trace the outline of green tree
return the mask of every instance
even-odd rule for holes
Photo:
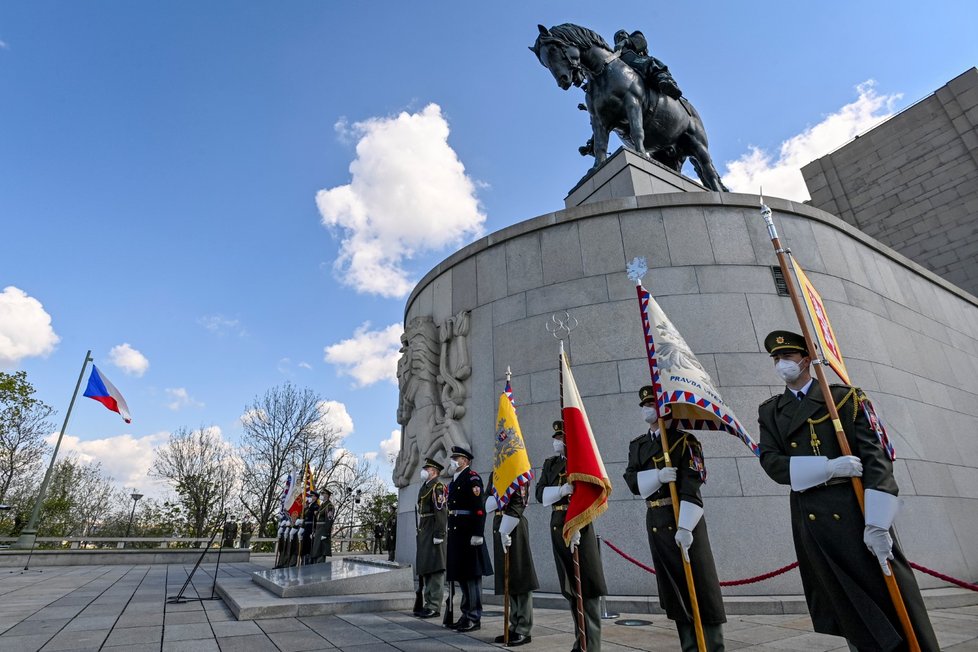
[[[47,446],[43,439],[45,435],[53,431],[54,427],[48,420],[55,411],[34,396],[36,390],[28,380],[25,370],[11,374],[0,372],[0,503],[6,502],[11,489],[31,479],[39,471]]]

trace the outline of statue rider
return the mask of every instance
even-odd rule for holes
[[[619,30],[614,34],[615,51],[620,52],[620,56],[623,61],[639,73],[647,84],[654,84],[654,88],[674,99],[678,99],[683,95],[666,65],[648,53],[648,43],[642,31],[635,31],[630,34],[625,30]]]

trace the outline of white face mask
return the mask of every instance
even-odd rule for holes
[[[420,477],[423,482],[426,482],[429,478],[429,473],[427,468],[422,468],[419,473]]]
[[[453,475],[458,469],[459,465],[458,460],[454,458],[450,460],[449,466],[449,470]]]
[[[565,443],[557,439],[553,439],[553,448],[556,454],[560,455],[564,455],[566,448]]]
[[[647,423],[651,424],[657,420],[657,414],[655,406],[641,406],[643,420]]]
[[[799,364],[790,360],[781,359],[776,364],[775,369],[779,376],[786,382],[793,382],[799,378],[802,372],[802,370]]]

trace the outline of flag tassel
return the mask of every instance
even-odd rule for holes
[[[786,251],[783,247],[774,224],[771,209],[762,202],[760,210],[768,230],[791,300],[795,313],[809,352],[816,352],[811,331],[787,260]],[[895,577],[891,570],[890,574],[884,573],[884,578],[891,600],[898,615],[909,649],[915,652],[919,652],[920,648],[908,613]],[[825,403],[834,426],[842,455],[848,456],[852,453],[839,416],[822,364],[812,364],[823,396],[827,398]],[[852,484],[861,512],[865,514],[863,482],[860,477],[851,477]]]

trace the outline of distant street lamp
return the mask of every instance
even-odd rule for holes
[[[137,492],[134,492],[130,495],[134,502],[127,528],[125,537],[128,538],[130,534],[131,527],[133,522],[134,514],[138,500],[142,498],[144,495]]]

